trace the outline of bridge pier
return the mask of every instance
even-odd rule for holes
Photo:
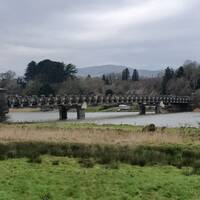
[[[156,105],[155,108],[155,114],[161,114],[162,113],[160,105]]]
[[[81,108],[82,107],[77,107],[77,119],[80,120],[86,119],[85,118],[85,109]]]
[[[64,106],[59,106],[59,119],[62,120],[66,120],[67,118],[67,111],[68,111],[66,107]]]
[[[139,104],[139,114],[141,115],[145,115],[146,113],[146,108],[144,104]]]
[[[85,119],[85,109],[79,106],[74,107],[76,106],[69,107],[67,106],[59,106],[59,119],[62,120],[67,120],[68,116],[67,118],[67,113],[70,108],[75,108],[77,112],[77,118],[78,120],[82,120]]]

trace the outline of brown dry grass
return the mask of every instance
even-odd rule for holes
[[[40,110],[40,108],[10,108],[9,111],[9,112],[13,113],[11,112],[39,112]]]
[[[136,132],[119,130],[105,129],[100,129],[96,128],[92,129],[51,129],[49,128],[39,129],[32,127],[24,126],[2,126],[0,129],[0,142],[24,142],[28,141],[51,142],[63,143],[66,142],[90,144],[127,144],[131,145],[140,144],[178,144],[191,142],[196,143],[200,142],[197,140],[193,141],[185,135],[178,133],[169,133],[166,131],[146,132],[139,132],[141,131]]]

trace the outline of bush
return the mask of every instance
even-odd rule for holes
[[[43,195],[39,198],[42,200],[51,200],[52,198],[52,196],[48,193]]]
[[[54,160],[53,162],[52,160],[52,165],[59,165],[59,160]]]
[[[192,164],[192,174],[200,175],[200,160],[198,160],[196,161]]]
[[[38,163],[38,164],[42,163],[42,158],[41,160],[40,154],[36,153],[34,153],[30,155],[29,158],[28,162],[33,163]]]
[[[119,169],[119,162],[117,161],[113,161],[108,164],[104,166],[106,167],[104,168],[109,169]]]
[[[56,143],[34,142],[18,142],[14,143],[0,144],[0,159],[15,158],[27,157],[31,163],[42,163],[40,156],[46,154],[56,156],[65,156],[72,157],[80,159],[79,163],[84,167],[94,167],[95,162],[106,165],[116,161],[117,162],[127,163],[141,166],[159,164],[176,166],[180,168],[184,166],[192,166],[195,161],[200,160],[200,147],[198,146],[172,145],[148,145],[132,146],[97,144],[80,144],[70,143],[62,144]],[[58,164],[55,160],[54,166]]]
[[[182,173],[183,173],[183,175],[187,176],[191,176],[192,174],[191,168],[188,167],[184,169]]]
[[[79,160],[79,163],[81,167],[88,168],[93,168],[95,164],[94,160],[91,158],[83,158]]]
[[[145,132],[152,132],[156,131],[156,128],[155,124],[150,124],[146,126],[145,126],[142,131]]]
[[[8,158],[16,158],[17,154],[15,150],[12,150],[8,152],[7,155]]]

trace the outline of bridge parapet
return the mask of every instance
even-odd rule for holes
[[[146,110],[146,106],[151,106],[155,107],[155,112],[160,113],[163,106],[167,109],[172,112],[188,111],[190,107],[191,102],[191,98],[187,96],[147,96],[127,95],[121,96],[123,95],[109,95],[105,96],[101,95],[73,95],[53,96],[51,95],[47,97],[43,95],[39,97],[37,96],[20,96],[17,95],[13,96],[8,96],[7,100],[9,107],[39,107],[42,109],[46,110],[46,107],[51,108],[59,108],[60,118],[61,120],[67,119],[67,113],[69,109],[73,108],[77,110],[77,119],[85,119],[85,107],[81,107],[85,104],[90,106],[103,105],[117,106],[121,104],[131,105],[135,103],[139,105],[139,114],[145,114]]]
[[[139,96],[133,95],[121,96],[115,95],[109,96],[83,95],[79,95],[81,96],[75,95],[55,96],[47,96],[49,97],[43,96],[38,97],[36,96],[21,96],[15,95],[17,96],[9,96],[7,100],[8,102],[9,107],[39,107],[43,105],[50,105],[54,106],[65,105],[76,105],[81,104],[85,102],[89,105],[96,105],[111,104],[109,105],[117,104],[115,105],[124,104],[129,104],[129,105],[134,103],[150,105],[156,105],[162,102],[167,105],[170,104],[190,104],[191,102],[191,98],[187,96]]]

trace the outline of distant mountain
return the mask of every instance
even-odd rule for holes
[[[119,73],[123,72],[121,71],[126,68],[125,66],[113,65],[102,65],[100,66],[94,66],[90,67],[78,68],[78,75],[81,76],[85,77],[86,76],[89,74],[93,77],[98,77],[103,75],[104,74]],[[156,77],[160,75],[161,73],[161,71],[157,70],[152,70],[138,69],[138,70],[140,77]],[[130,74],[132,74],[133,70],[134,69],[129,67]]]

